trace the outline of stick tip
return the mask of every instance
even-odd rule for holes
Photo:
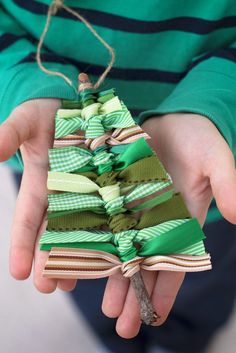
[[[78,91],[80,92],[86,89],[90,89],[94,87],[93,86],[90,80],[88,75],[85,73],[80,73],[78,77]]]

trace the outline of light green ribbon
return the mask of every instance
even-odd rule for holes
[[[105,213],[112,215],[126,211],[124,205],[136,200],[146,197],[172,184],[171,181],[165,182],[152,182],[138,185],[133,187],[130,193],[122,196],[123,188],[120,189],[120,183],[103,187],[100,187],[88,178],[81,175],[70,174],[57,172],[49,172],[48,183],[48,189],[64,191],[68,191],[67,193],[53,194],[48,194],[48,200],[49,204],[48,208],[48,212],[77,211],[84,211],[90,209],[98,213]],[[158,197],[150,200],[142,206],[142,203],[139,207],[135,206],[129,209],[130,212],[137,211],[153,206],[159,203]],[[96,192],[103,196],[101,197],[87,194]],[[168,193],[168,198],[172,197],[173,190],[170,196]]]
[[[108,152],[108,146],[106,145],[99,147],[93,151],[83,148],[73,146],[58,148],[53,148],[49,149],[49,161],[50,171],[61,172],[76,172],[76,173],[89,171],[97,169],[99,175],[112,170],[121,170],[127,168],[131,164],[146,157],[154,155],[154,152],[143,137],[131,144],[128,144],[123,152],[117,155],[113,153]]]
[[[42,250],[49,250],[53,247],[86,248],[107,251],[118,255],[122,261],[127,261],[137,256],[146,256],[161,255],[178,254],[201,255],[205,254],[205,249],[202,241],[205,237],[199,224],[196,219],[180,219],[168,221],[158,225],[139,230],[132,229],[114,234],[111,232],[94,230],[88,231],[83,230],[79,231],[63,232],[45,231],[40,240],[40,245]],[[142,247],[139,250],[134,244],[138,244]]]
[[[55,122],[55,138],[57,139],[67,135],[72,134],[79,130],[85,131],[85,138],[96,138],[103,135],[107,131],[111,130],[114,128],[124,128],[134,126],[135,122],[132,117],[129,111],[123,103],[119,101],[118,97],[114,97],[103,104],[101,103],[94,103],[85,107],[81,110],[77,109],[67,110],[69,109],[59,109],[57,112]]]

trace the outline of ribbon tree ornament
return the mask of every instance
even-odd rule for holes
[[[77,101],[62,101],[62,107],[56,112],[55,123],[55,139],[53,148],[49,149],[49,167],[47,184],[48,190],[47,228],[40,238],[40,250],[50,252],[42,276],[54,278],[102,278],[121,271],[124,276],[130,278],[140,305],[140,318],[146,324],[153,324],[159,317],[153,307],[140,273],[140,269],[147,271],[156,271],[161,270],[191,272],[211,269],[210,255],[206,253],[203,242],[205,237],[197,220],[191,217],[180,194],[175,192],[171,178],[162,165],[155,152],[146,142],[150,137],[135,122],[124,104],[115,94],[114,89],[106,90],[95,90],[86,74],[79,74],[79,97]]]

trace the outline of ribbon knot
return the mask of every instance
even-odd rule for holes
[[[145,259],[141,257],[137,257],[134,259],[129,261],[123,262],[120,268],[122,273],[124,277],[128,278],[132,277],[135,273],[139,272],[141,268],[141,264],[144,260]]]
[[[89,119],[84,121],[81,125],[81,130],[85,130],[85,137],[88,138],[95,138],[99,136],[104,135],[106,130],[104,124],[104,116],[102,115],[94,115],[96,116],[91,116]]]
[[[135,241],[137,234],[138,236],[139,231],[134,229],[130,229],[130,230],[112,234],[114,235],[112,240],[115,245],[116,246],[119,253],[120,259],[125,261],[128,259],[132,259],[136,257],[138,250],[134,245],[137,242]]]
[[[93,165],[97,167],[98,169],[98,173],[99,175],[105,173],[103,172],[108,172],[112,171],[112,166],[114,162],[114,154],[112,153],[107,152],[107,146],[102,146],[93,151],[94,155],[92,161],[93,161]]]
[[[96,182],[101,188],[106,186],[113,185],[117,183],[117,177],[119,173],[120,172],[109,171],[111,172],[108,172],[104,173],[96,178]]]
[[[123,207],[124,205],[124,196],[120,196],[116,198],[107,202],[105,202],[104,206],[106,210],[106,213],[111,216],[121,213],[126,212],[127,209]]]
[[[85,120],[87,121],[93,117],[99,115],[99,110],[102,105],[101,103],[93,103],[83,108],[81,112],[81,117]]]
[[[99,188],[99,193],[102,197],[102,198],[106,203],[113,200],[114,199],[119,198],[120,194],[120,183],[117,183],[113,185],[109,185],[104,187]]]
[[[120,196],[120,186],[119,188],[120,183],[103,187],[98,189],[99,194],[101,195],[104,202],[104,206],[108,215],[112,216],[119,213],[125,212],[127,210],[123,207],[124,203],[124,196]]]
[[[88,127],[88,121],[80,119],[80,126],[78,126],[79,129],[83,131],[87,131],[86,130]]]
[[[56,116],[56,123],[55,138],[57,139],[67,135],[76,133],[77,130],[81,130],[85,131],[85,135],[86,139],[94,139],[104,135],[106,131],[109,131],[116,128],[125,128],[133,126],[136,126],[135,122],[132,117],[130,113],[124,105],[124,104],[119,101],[118,97],[114,97],[108,101],[103,104],[99,103],[94,103],[85,107],[81,110],[75,109],[70,110],[64,109],[58,109]]]

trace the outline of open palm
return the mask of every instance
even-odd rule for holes
[[[218,207],[224,217],[232,223],[236,223],[236,174],[233,156],[227,144],[215,126],[205,117],[193,114],[171,114],[160,117],[149,118],[141,127],[152,137],[150,143],[172,178],[176,191],[180,191],[192,216],[197,218],[203,226],[210,203],[214,195]],[[103,312],[110,317],[117,317],[117,331],[122,337],[129,338],[134,337],[139,331],[141,325],[140,321],[138,305],[133,289],[127,280],[122,278],[120,274],[109,278],[106,289],[103,302]],[[166,320],[184,278],[184,274],[164,271],[157,273],[143,273],[143,277],[152,299],[153,304],[161,318],[157,321],[157,325],[161,325]]]
[[[24,166],[24,172],[16,206],[12,229],[10,255],[10,272],[15,279],[25,279],[30,275],[33,261],[34,261],[34,283],[38,290],[45,293],[50,293],[58,287],[68,291],[73,289],[76,284],[76,280],[58,280],[43,278],[41,274],[48,256],[47,252],[39,251],[38,242],[44,223],[45,213],[47,206],[47,194],[48,148],[52,147],[54,134],[54,115],[60,104],[60,100],[54,99],[35,99],[22,104],[15,109],[6,121],[0,126],[0,161],[8,160],[20,146]],[[203,225],[212,196],[216,197],[217,204],[223,216],[232,223],[236,223],[236,176],[233,156],[225,141],[216,128],[208,119],[201,116],[189,114],[172,114],[161,117],[150,118],[143,124],[143,128],[147,131],[152,138],[151,145],[155,150],[173,179],[176,190],[181,192],[192,216],[198,218]],[[116,275],[109,278],[104,297],[102,309],[108,317],[117,317],[117,331],[120,336],[130,338],[136,335],[140,328],[139,308],[132,288],[129,284],[129,280],[124,278],[120,275]],[[168,315],[184,277],[183,273],[161,271],[157,273],[143,273],[143,277],[155,307],[161,318],[157,324],[162,324]]]
[[[37,289],[42,292],[49,293],[55,290],[57,286],[65,290],[69,290],[73,289],[76,283],[74,280],[56,280],[43,278],[41,274],[48,256],[47,252],[39,251],[38,242],[40,234],[40,228],[43,224],[43,221],[47,207],[47,192],[48,150],[53,145],[54,133],[54,118],[56,110],[60,107],[60,100],[54,99],[39,99],[35,100],[31,100],[20,105],[14,110],[6,121],[0,126],[0,160],[3,161],[8,159],[20,147],[21,152],[24,164],[24,170],[20,190],[17,199],[11,233],[10,262],[10,271],[13,277],[17,279],[25,279],[30,275],[33,262],[34,260],[34,282]]]

